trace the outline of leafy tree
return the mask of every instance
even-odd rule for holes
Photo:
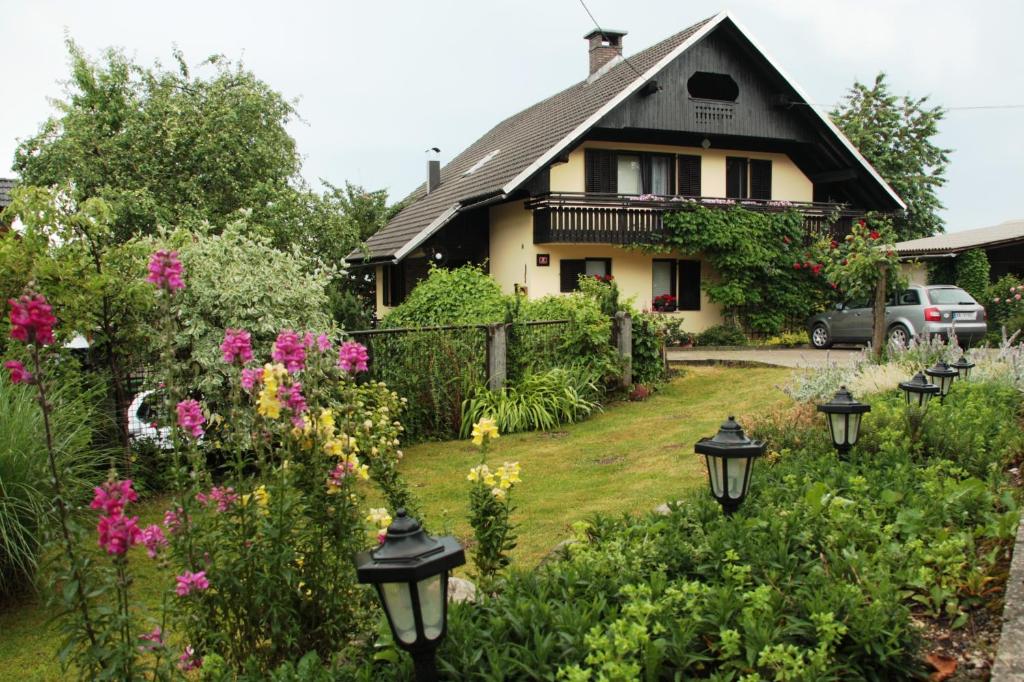
[[[943,207],[936,194],[937,189],[945,184],[945,174],[950,150],[939,147],[933,141],[946,111],[940,106],[928,107],[928,98],[897,97],[891,93],[884,73],[879,73],[871,86],[856,81],[842,104],[831,113],[832,119],[903,200],[907,205],[906,215],[894,220],[897,241],[929,236],[943,231],[943,222],[937,213]]]
[[[972,249],[958,255],[955,260],[956,284],[967,292],[979,302],[984,302],[986,290],[990,283],[990,266],[986,252],[982,249]]]

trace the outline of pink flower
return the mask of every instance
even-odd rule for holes
[[[148,644],[143,644],[138,647],[141,652],[151,651],[157,648],[162,647],[164,643],[162,637],[162,629],[158,626],[151,631],[139,635],[139,640],[150,643]]]
[[[194,591],[202,591],[209,588],[209,582],[205,575],[205,571],[194,572],[187,571],[176,577],[177,583],[175,591],[178,596],[186,596]]]
[[[256,383],[262,382],[263,372],[262,368],[249,369],[247,368],[242,370],[240,383],[243,389],[247,391],[252,391]]]
[[[320,352],[326,352],[330,350],[332,345],[329,339],[326,334],[321,333],[317,336],[316,343],[317,347]]]
[[[302,385],[299,381],[289,386],[281,386],[278,390],[278,399],[296,416],[302,414],[307,410],[307,406],[306,401],[302,393]]]
[[[10,308],[9,317],[11,325],[10,337],[26,343],[37,343],[41,345],[47,345],[54,342],[52,329],[57,320],[52,313],[52,308],[41,294],[30,295],[26,294],[17,299],[9,299]]]
[[[115,515],[105,516],[100,518],[97,528],[99,546],[105,549],[110,555],[123,555],[133,545],[142,541],[142,531],[137,527],[138,516],[128,518],[119,513]]]
[[[27,383],[31,382],[32,378],[31,372],[30,374],[21,362],[12,360],[4,363],[4,367],[9,370],[12,383],[16,384]]]
[[[1022,295],[1019,293],[1018,293],[1014,295],[1014,299],[1019,301],[1020,299],[1021,301]]]
[[[167,539],[159,525],[155,524],[151,524],[142,530],[142,541],[146,548],[149,558],[156,558],[159,549],[168,545]]]
[[[352,373],[367,371],[369,357],[366,347],[354,341],[347,341],[340,346],[339,352],[338,367],[344,371]]]
[[[275,342],[272,354],[273,360],[284,364],[289,373],[295,373],[304,369],[305,352],[302,340],[297,333],[289,329],[285,329],[280,332]]]
[[[179,426],[189,433],[195,438],[199,438],[205,433],[201,426],[206,421],[199,404],[196,400],[188,399],[178,403],[177,407],[178,421]]]
[[[164,515],[163,524],[167,531],[173,534],[178,531],[182,524],[183,509],[179,507],[175,510],[167,510]]]
[[[1000,298],[997,297],[993,299],[994,304],[995,303],[999,303],[1000,302]]]
[[[178,257],[178,251],[169,251],[161,249],[156,251],[151,255],[148,266],[149,274],[146,281],[172,293],[176,290],[185,288],[182,278],[183,271],[182,265]]]
[[[230,364],[239,358],[241,365],[251,361],[253,357],[250,333],[244,330],[230,328],[225,330],[224,340],[220,346],[223,356],[223,361]]]
[[[220,488],[215,486],[211,488],[209,495],[201,492],[196,494],[196,498],[203,506],[207,506],[211,503],[216,503],[217,512],[225,512],[239,497],[231,487]]]
[[[127,503],[137,501],[138,497],[132,486],[132,482],[129,478],[121,481],[107,481],[100,487],[94,487],[94,498],[89,507],[97,510],[101,509],[110,516],[120,515]]]
[[[196,655],[192,645],[187,645],[180,656],[178,664],[179,669],[185,672],[201,668],[203,662],[203,658]]]
[[[383,544],[386,540],[387,536],[387,529],[382,529],[378,532],[377,539],[379,544]]]

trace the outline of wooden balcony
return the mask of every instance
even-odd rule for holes
[[[693,205],[722,209],[738,206],[755,212],[776,213],[794,209],[802,213],[807,231],[827,231],[835,235],[844,235],[849,231],[854,221],[864,215],[865,211],[852,209],[843,204],[703,197],[682,197],[580,193],[551,193],[532,197],[525,206],[533,211],[534,243],[591,243],[634,244],[649,241],[664,233],[663,218],[666,212],[678,211]]]

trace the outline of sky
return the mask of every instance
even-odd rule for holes
[[[171,51],[177,45],[192,65],[215,53],[242,60],[255,74],[296,103],[301,118],[289,126],[304,160],[303,173],[309,181],[352,182],[370,189],[386,188],[396,201],[425,179],[425,149],[438,146],[445,162],[502,119],[584,78],[588,69],[584,34],[594,27],[578,0],[349,2],[345,1],[240,2],[179,0],[167,2],[0,0],[0,70],[4,83],[0,117],[0,176],[8,175],[17,141],[33,135],[52,110],[51,99],[62,95],[69,70],[64,40],[67,34],[93,56],[114,45],[142,63],[172,63]],[[1024,2],[864,0],[782,0],[721,3],[698,0],[586,0],[591,12],[604,27],[629,31],[623,42],[628,56],[705,17],[727,8],[815,103],[832,106],[855,80],[870,82],[878,71],[887,72],[894,93],[924,96],[950,109],[936,142],[952,150],[946,186],[939,192],[948,231],[992,225],[1024,214],[1017,202],[1024,176],[1024,108],[957,109],[961,107],[1024,105],[1024,59],[1019,48],[1019,27],[1024,24]]]

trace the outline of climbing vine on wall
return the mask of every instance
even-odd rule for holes
[[[802,215],[796,210],[768,213],[752,212],[741,207],[717,208],[695,206],[665,215],[665,233],[655,242],[638,247],[643,250],[664,253],[673,251],[693,255],[701,254],[717,275],[701,282],[710,301],[720,304],[733,321],[757,332],[776,334],[820,309],[829,296],[823,273],[824,266],[814,255],[818,235],[808,233]]]

